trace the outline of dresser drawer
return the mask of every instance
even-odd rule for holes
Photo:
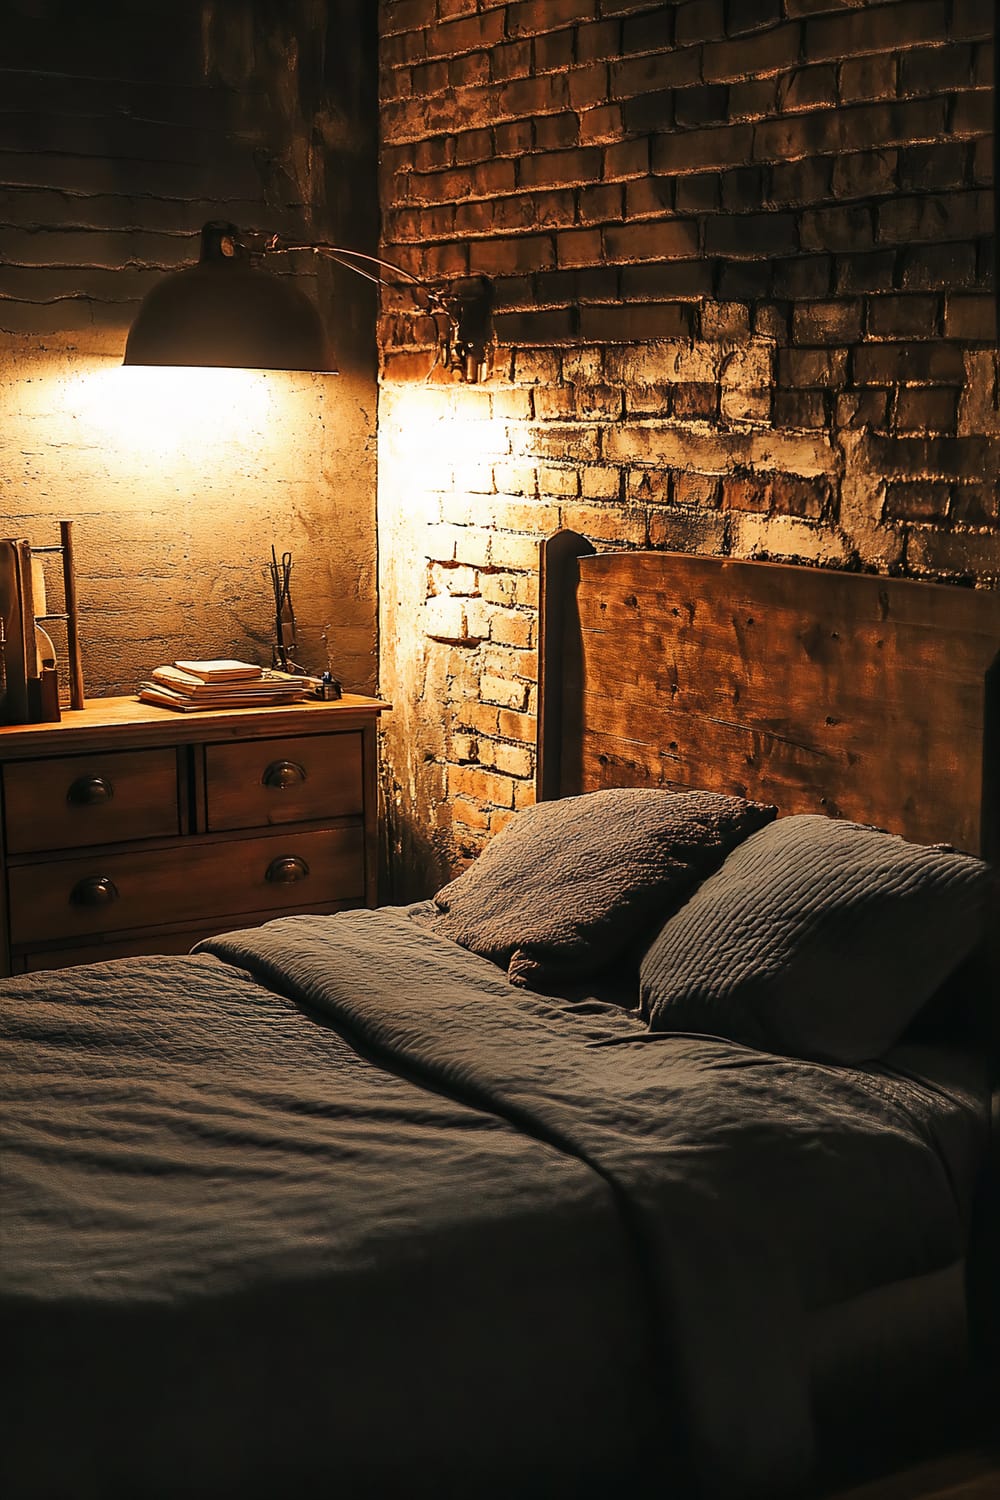
[[[209,922],[239,913],[276,914],[286,908],[336,901],[362,902],[365,894],[364,835],[361,824],[335,830],[281,833],[255,838],[181,845],[174,848],[120,852],[112,855],[43,861],[12,867],[8,871],[12,946],[23,948],[36,943],[178,922]]]
[[[336,734],[266,739],[206,746],[206,793],[207,829],[213,831],[259,827],[361,814],[363,808],[362,735],[353,731]]]
[[[180,832],[176,753],[174,749],[129,750],[10,763],[3,768],[6,840],[8,853],[15,854],[80,847],[172,835]]]

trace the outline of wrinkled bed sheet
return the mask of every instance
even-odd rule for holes
[[[1,1472],[6,1496],[279,1496],[323,1482],[344,1495],[622,1494],[776,1496],[800,1482],[813,1458],[804,1330],[808,1313],[874,1286],[951,1264],[963,1251],[969,1185],[957,1168],[985,1127],[975,1096],[886,1069],[868,1073],[790,1061],[700,1036],[652,1036],[625,1010],[591,1001],[566,1002],[515,989],[489,964],[416,926],[403,909],[291,918],[209,941],[193,958],[130,960],[4,982],[0,1007],[6,1079],[2,1300],[9,1427]]]

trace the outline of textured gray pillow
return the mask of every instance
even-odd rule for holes
[[[664,926],[641,961],[640,1003],[652,1029],[707,1032],[775,1052],[850,1065],[881,1056],[952,971],[985,935],[993,874],[982,861],[941,847],[921,846],[864,826],[812,815],[784,818],[750,837]]]
[[[437,893],[432,927],[454,941],[506,968],[512,983],[536,989],[554,986],[599,968],[619,954],[642,928],[681,901],[741,840],[776,816],[774,807],[701,791],[676,793],[647,789],[614,789],[538,804],[519,813],[462,875]]]

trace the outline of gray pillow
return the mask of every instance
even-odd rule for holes
[[[675,793],[649,789],[614,789],[538,804],[520,812],[461,876],[438,892],[430,926],[459,944],[507,968],[512,983],[536,989],[551,988],[602,967],[618,955],[638,933],[686,897],[698,882],[718,867],[734,845],[777,815],[774,807],[701,791]]]
[[[664,926],[648,949],[640,968],[640,1003],[651,1029],[707,1032],[778,1053],[850,1065],[881,1056],[953,970],[985,935],[993,876],[987,864],[942,846],[921,846],[871,828],[814,815],[787,817],[751,836]]]

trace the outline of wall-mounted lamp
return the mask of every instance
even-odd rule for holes
[[[336,370],[317,308],[289,279],[275,276],[255,263],[261,256],[307,250],[326,257],[383,288],[411,291],[438,326],[438,360],[469,382],[478,380],[491,334],[492,289],[485,277],[466,278],[443,288],[432,286],[402,268],[372,256],[325,243],[299,243],[274,236],[253,250],[233,224],[213,220],[202,227],[199,263],[169,275],[145,296],[129,332],[124,364],[226,367],[331,372]]]

